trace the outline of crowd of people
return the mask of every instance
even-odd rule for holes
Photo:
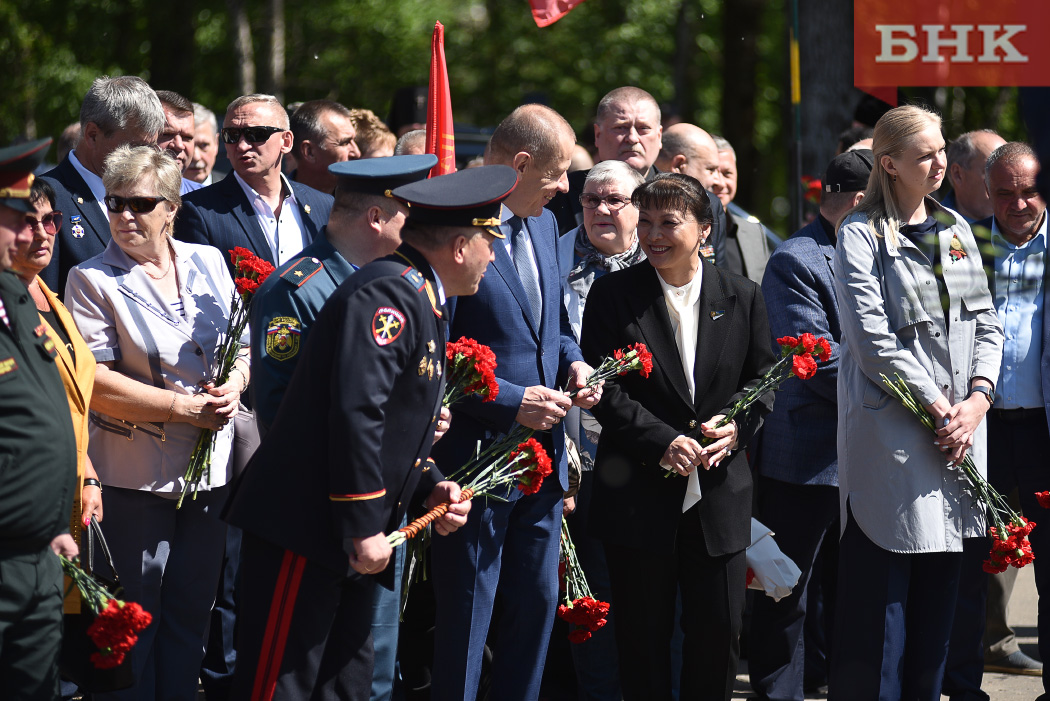
[[[560,661],[575,670],[567,687],[581,699],[730,699],[743,656],[758,698],[795,701],[826,685],[831,699],[984,699],[983,670],[1042,675],[1042,664],[1021,652],[1005,617],[1014,578],[982,569],[990,547],[985,515],[954,470],[967,456],[1028,518],[1039,520],[1037,495],[1050,487],[1036,457],[1050,451],[1050,323],[1045,323],[1047,224],[1036,151],[984,129],[946,141],[939,115],[915,105],[885,110],[845,131],[822,179],[819,212],[784,242],[734,201],[739,177],[732,144],[694,124],[664,122],[658,103],[640,87],[617,87],[596,105],[593,154],[581,148],[569,123],[550,106],[523,104],[495,128],[480,161],[456,173],[428,177],[437,163],[415,123],[396,133],[369,111],[318,99],[287,108],[269,94],[237,96],[220,117],[183,96],[126,76],[94,80],[54,168],[34,179],[50,139],[0,149],[0,470],[8,487],[0,501],[0,684],[5,698],[184,699],[303,699],[534,699],[568,692],[553,656],[563,518],[595,595],[613,606],[607,624]],[[100,521],[126,598],[153,615],[129,655],[133,686],[91,690],[60,679],[62,616],[85,605],[63,586],[57,555],[76,556],[90,520]],[[446,477],[519,425],[533,430],[554,466],[538,491],[461,501],[461,485]],[[446,340],[473,338],[496,353],[498,393],[443,407]],[[831,355],[811,380],[790,380],[730,422],[721,421],[777,361],[780,337],[824,337]],[[753,515],[770,528],[801,574],[789,597],[746,596]],[[276,269],[252,296],[250,320],[226,377],[218,376],[239,274],[234,249],[244,249]],[[652,352],[653,371],[587,387],[587,377],[613,352],[637,342]],[[421,557],[391,546],[388,534],[438,504],[447,504]],[[936,437],[886,391],[880,377],[899,377],[937,421]],[[204,430],[214,434],[210,469],[185,501],[186,467]],[[1037,588],[1048,592],[1047,537],[1031,532]],[[1040,658],[1050,652],[1050,616],[1039,609]],[[220,142],[232,170],[222,178],[214,171]]]

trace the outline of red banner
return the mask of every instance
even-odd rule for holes
[[[585,0],[529,0],[534,20],[539,27],[547,27],[560,19],[576,6],[582,3]]]
[[[854,63],[856,87],[870,92],[900,86],[1050,86],[1050,11],[1045,3],[1031,0],[925,0],[921,2],[902,3],[898,0],[854,0]]]
[[[438,157],[438,162],[431,171],[430,177],[456,172],[455,156],[454,129],[448,75],[443,45],[444,29],[440,22],[436,22],[432,38],[432,51],[429,82],[427,123],[426,128],[426,152],[434,154]]]

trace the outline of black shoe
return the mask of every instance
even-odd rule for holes
[[[1030,657],[1023,652],[1018,650],[1005,657],[992,661],[985,661],[984,672],[1012,674],[1032,676],[1042,676],[1042,663]]]

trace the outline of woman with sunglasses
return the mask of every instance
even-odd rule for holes
[[[74,500],[70,523],[70,532],[81,547],[81,527],[94,515],[101,523],[103,516],[101,484],[88,455],[88,414],[97,364],[68,311],[38,275],[51,261],[54,238],[62,223],[62,212],[54,211],[55,192],[47,180],[35,179],[30,194],[30,201],[36,211],[25,216],[33,231],[33,239],[25,246],[20,246],[14,256],[12,270],[26,286],[37,308],[44,329],[55,345],[58,358],[56,364],[68,399],[77,445],[77,471],[81,500]],[[80,599],[75,588],[65,600],[65,613],[77,613],[80,609]]]
[[[119,147],[105,159],[103,178],[112,239],[103,253],[70,270],[65,300],[98,365],[92,402],[90,455],[106,491],[107,537],[128,598],[141,604],[154,618],[131,653],[136,686],[126,691],[94,698],[195,699],[206,628],[219,577],[226,527],[218,516],[227,497],[234,415],[248,382],[247,333],[242,340],[245,350],[228,382],[216,387],[212,381],[219,360],[215,355],[226,329],[235,288],[221,253],[215,248],[172,240],[170,229],[180,206],[181,169],[169,155],[148,147]],[[196,497],[175,508],[184,485],[183,475],[202,428],[216,431],[211,466]]]

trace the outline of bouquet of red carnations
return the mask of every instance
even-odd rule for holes
[[[612,355],[604,358],[598,368],[596,368],[588,378],[584,386],[565,391],[570,397],[574,397],[583,389],[593,387],[600,382],[624,375],[632,371],[640,371],[642,377],[647,378],[652,369],[652,355],[643,343],[635,343],[623,349],[616,349]]]
[[[485,402],[493,401],[498,395],[499,387],[495,377],[496,359],[489,346],[479,343],[473,339],[462,337],[457,341],[446,343],[446,386],[442,406],[449,407],[469,395],[477,395]]]
[[[987,530],[992,541],[989,559],[983,563],[983,570],[990,573],[1002,573],[1010,566],[1020,568],[1032,562],[1034,557],[1028,537],[1036,524],[1013,510],[1001,494],[997,492],[978,471],[968,452],[958,470],[968,486],[967,492],[979,503],[985,507],[993,523]],[[895,397],[925,425],[935,436],[937,429],[932,416],[911,389],[898,374],[893,381],[881,374],[890,395]]]
[[[237,247],[229,251],[232,262],[236,269],[235,283],[236,289],[232,299],[226,332],[222,338],[217,353],[218,366],[212,379],[216,386],[228,383],[235,361],[242,349],[240,340],[248,324],[250,304],[255,293],[274,270],[274,266],[245,248]],[[201,481],[210,470],[215,434],[213,430],[203,428],[191,455],[184,477],[184,486],[176,507],[181,508],[184,498],[192,492],[194,500]]]
[[[461,483],[466,482],[462,487],[460,503],[478,496],[502,499],[498,494],[512,484],[526,495],[533,494],[539,490],[543,481],[552,471],[551,461],[541,444],[531,436],[533,430],[520,427],[498,441],[448,478]],[[395,547],[416,536],[428,525],[448,511],[448,503],[436,506],[423,516],[388,535],[388,542]]]
[[[776,339],[781,351],[781,357],[760,380],[759,384],[747,392],[744,397],[737,401],[715,427],[725,426],[739,416],[745,415],[760,398],[769,391],[778,391],[782,383],[792,376],[804,381],[812,378],[818,369],[817,362],[826,362],[830,357],[831,349],[827,339],[816,337],[809,333],[803,333],[799,338],[787,336]],[[704,446],[709,445],[715,440],[703,435],[698,441]],[[669,476],[677,473],[669,470],[665,476]]]
[[[79,589],[83,602],[97,615],[87,630],[88,635],[100,650],[89,657],[92,663],[97,669],[111,669],[119,666],[138,639],[137,633],[145,629],[152,622],[152,616],[137,603],[122,601],[113,597],[98,581],[80,568],[78,560],[59,555],[63,571]]]
[[[607,622],[606,617],[610,609],[610,604],[595,599],[590,589],[576,553],[566,521],[563,515],[561,534],[559,572],[563,580],[563,604],[559,605],[557,615],[572,626],[568,637],[571,643],[581,643],[592,637],[592,633],[604,627]]]

